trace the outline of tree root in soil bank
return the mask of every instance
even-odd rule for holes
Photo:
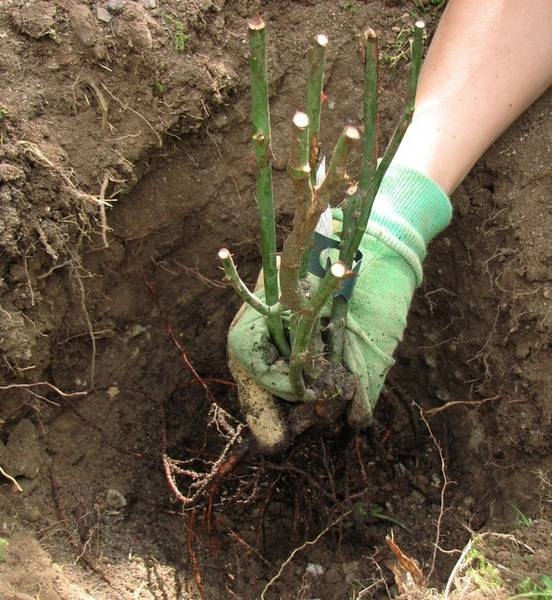
[[[88,547],[94,533],[90,531],[87,538],[83,543],[69,526],[69,520],[65,508],[61,491],[61,487],[57,479],[53,466],[50,465],[48,471],[56,516],[63,529],[69,543],[77,555],[77,561],[81,562],[100,577],[100,579],[110,587],[114,600],[124,600],[124,596],[116,591],[116,586],[113,580],[99,564],[89,551]]]
[[[202,387],[211,405],[207,425],[224,445],[215,459],[206,460],[195,457],[185,460],[172,459],[167,453],[167,437],[164,414],[162,415],[161,438],[161,452],[164,471],[168,486],[175,499],[185,508],[190,508],[206,494],[216,489],[216,481],[231,470],[247,450],[249,444],[246,435],[246,426],[233,417],[220,406],[205,380],[199,374],[188,357],[188,353],[178,338],[163,309],[159,302],[153,285],[149,281],[143,280],[158,311],[168,336],[178,351],[182,363],[192,376],[194,382]],[[182,493],[176,481],[177,477],[184,478],[189,482],[187,493]]]

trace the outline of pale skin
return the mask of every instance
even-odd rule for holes
[[[485,151],[529,105],[533,103],[552,83],[552,0],[450,0],[444,12],[430,47],[421,72],[413,120],[393,160],[428,176],[450,195]]]

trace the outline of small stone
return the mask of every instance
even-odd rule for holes
[[[437,361],[436,357],[428,352],[424,354],[424,360],[426,364],[429,368],[434,369],[437,367]]]
[[[472,509],[475,506],[476,502],[474,498],[470,496],[466,496],[462,501],[462,502],[466,508]]]
[[[42,515],[40,510],[37,506],[33,505],[29,505],[24,507],[22,514],[23,517],[30,522],[37,522],[41,519]]]
[[[525,277],[530,283],[537,282],[546,281],[549,277],[549,272],[548,268],[544,265],[540,263],[533,263],[526,266]]]
[[[94,17],[89,7],[83,4],[75,4],[70,11],[70,16],[71,24],[76,35],[82,45],[86,47],[91,47],[95,45],[97,34],[96,30],[97,26]]]
[[[442,485],[442,481],[441,476],[436,473],[433,473],[431,477],[431,486],[435,488],[440,488]]]
[[[21,33],[23,33],[34,39],[39,39],[47,35],[52,31],[55,21],[56,7],[50,2],[41,0],[34,2],[26,2],[20,9],[16,9],[12,14],[14,23]]]
[[[128,330],[127,329],[127,334],[129,338],[134,338],[142,334],[147,332],[147,328],[139,324],[135,324],[131,326],[130,326]]]
[[[306,574],[313,577],[319,577],[323,575],[324,573],[324,568],[322,565],[315,563],[308,563],[306,568],[305,571]]]
[[[439,389],[435,392],[435,396],[444,403],[448,402],[451,400],[450,395],[446,390]]]
[[[345,575],[345,581],[350,585],[360,580],[360,561],[354,560],[342,564],[342,568]]]
[[[5,163],[0,163],[0,182],[5,182],[5,183],[25,178],[25,173],[21,167],[3,162]]]
[[[106,493],[106,501],[109,507],[115,509],[121,509],[127,506],[127,501],[125,497],[121,492],[114,488],[109,488]]]
[[[101,6],[96,6],[96,16],[99,21],[106,23],[110,23],[112,19],[112,15],[105,8]]]
[[[425,503],[426,499],[426,498],[423,493],[417,490],[413,490],[410,495],[410,499],[413,504],[416,505],[421,505]]]
[[[35,425],[29,419],[24,419],[18,423],[9,436],[8,441],[6,445],[0,444],[0,463],[7,472],[14,477],[22,476],[31,479],[35,478],[40,470],[41,462],[41,449],[37,439],[37,433]]]
[[[224,114],[221,114],[214,118],[213,123],[213,127],[215,130],[219,130],[224,128],[229,125],[229,120],[228,116]]]
[[[455,379],[459,381],[463,381],[466,379],[465,375],[461,369],[455,369],[453,373]]]
[[[521,360],[529,356],[531,349],[531,344],[526,341],[521,341],[516,344],[515,353],[516,358]]]
[[[144,8],[149,9],[153,9],[157,7],[157,0],[142,0],[142,5],[143,3]]]
[[[153,25],[153,21],[141,3],[132,3],[127,5],[125,10],[121,17],[114,21],[114,28],[116,36],[126,41],[128,48],[139,51],[150,50],[153,46],[153,39],[149,26]]]
[[[106,5],[109,12],[115,15],[119,14],[124,10],[125,4],[124,0],[108,0],[107,5]]]

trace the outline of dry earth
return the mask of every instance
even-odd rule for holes
[[[471,531],[510,531],[522,522],[527,526],[515,534],[520,543],[489,544],[488,554],[503,567],[504,598],[525,578],[551,574],[552,316],[551,94],[544,95],[485,155],[454,196],[455,222],[433,245],[402,347],[380,403],[374,427],[360,436],[308,437],[278,460],[267,460],[237,445],[230,452],[241,460],[207,487],[192,508],[183,510],[168,488],[161,455],[165,454],[200,472],[210,469],[228,432],[234,431],[240,418],[225,359],[225,332],[239,302],[222,283],[215,251],[230,246],[250,283],[258,267],[258,233],[253,199],[254,177],[248,118],[246,18],[262,12],[269,26],[272,109],[279,235],[288,230],[293,209],[285,172],[290,115],[302,104],[306,52],[311,36],[322,31],[330,38],[322,132],[326,152],[344,123],[360,119],[361,67],[357,39],[367,23],[382,33],[381,139],[387,139],[400,111],[405,87],[406,27],[421,14],[433,31],[441,9],[428,2],[153,0],[95,2],[4,0],[0,5],[0,467],[0,597],[19,600],[231,598],[256,599],[292,550],[325,531],[320,540],[297,553],[266,593],[266,598],[378,598],[397,593],[385,537],[392,529],[401,550],[418,561],[431,586],[442,589]],[[210,391],[210,399],[184,363],[190,359]],[[192,481],[181,475],[177,482],[184,494]]]

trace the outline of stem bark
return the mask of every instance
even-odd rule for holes
[[[276,256],[276,242],[272,179],[270,118],[269,117],[266,36],[265,24],[261,17],[249,20],[249,32],[252,120],[257,172],[256,185],[256,198],[260,222],[262,265],[266,303],[270,307],[278,302],[279,292]],[[274,342],[283,356],[288,356],[290,351],[285,335],[281,318],[278,313],[272,313],[267,316],[267,326]]]

